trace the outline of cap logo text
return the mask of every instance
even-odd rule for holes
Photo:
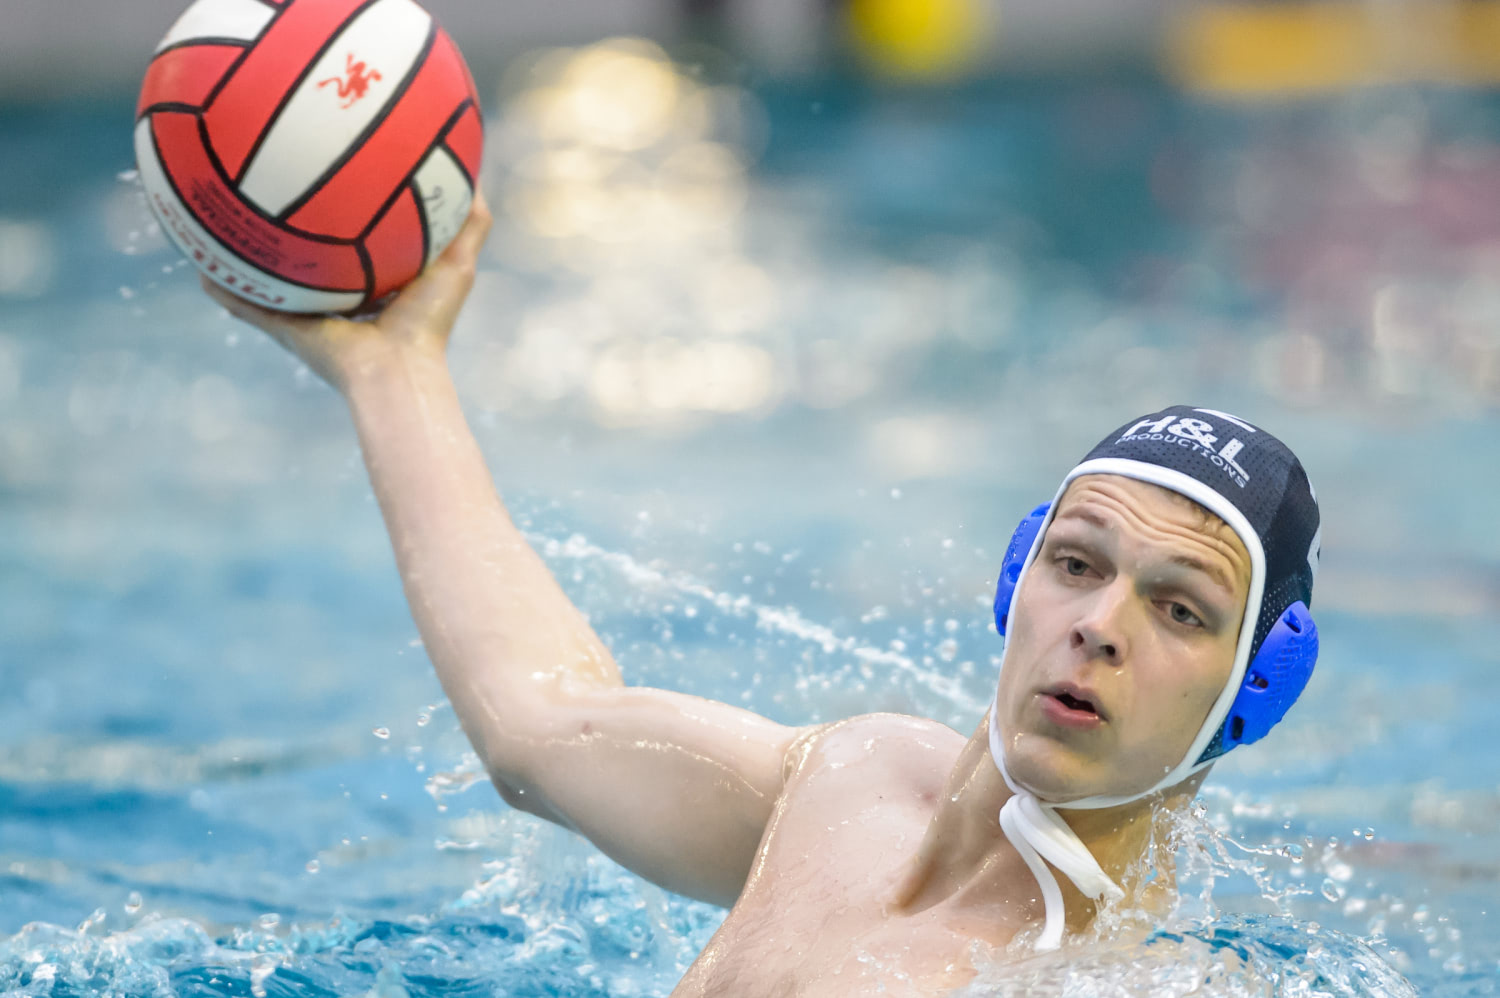
[[[1244,442],[1237,437],[1231,437],[1217,452],[1213,449],[1220,439],[1214,425],[1203,419],[1168,415],[1163,417],[1143,419],[1126,430],[1117,443],[1136,441],[1156,441],[1188,448],[1206,458],[1227,473],[1237,486],[1244,488],[1248,483],[1249,473],[1234,460],[1244,450]],[[1223,415],[1232,423],[1255,431],[1239,420],[1225,414],[1213,413]]]

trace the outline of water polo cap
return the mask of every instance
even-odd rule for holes
[[[1320,549],[1320,519],[1315,495],[1301,463],[1284,444],[1257,426],[1218,410],[1175,406],[1126,424],[1099,443],[1064,479],[1051,503],[1037,508],[1016,530],[1002,570],[995,603],[997,629],[1004,635],[1011,603],[1035,557],[1060,499],[1071,482],[1084,475],[1113,474],[1151,483],[1188,497],[1226,522],[1243,542],[1251,558],[1251,580],[1233,665],[1228,679],[1184,757],[1154,785],[1142,791],[1059,802],[1044,801],[1010,776],[1005,766],[997,703],[991,706],[989,732],[992,757],[1014,794],[1001,811],[1002,829],[1027,862],[1043,889],[1048,922],[1037,948],[1056,948],[1062,933],[1062,896],[1043,857],[1065,872],[1083,892],[1093,897],[1118,896],[1119,890],[1055,810],[1059,808],[1094,809],[1126,804],[1180,783],[1235,746],[1256,740],[1280,719],[1305,686],[1317,654],[1317,631],[1308,612]]]

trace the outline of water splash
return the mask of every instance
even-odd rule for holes
[[[1416,998],[1417,992],[1388,958],[1400,952],[1378,952],[1382,939],[1365,940],[1293,913],[1296,902],[1313,894],[1292,871],[1307,863],[1320,869],[1342,863],[1332,845],[1310,861],[1305,850],[1282,843],[1248,844],[1237,840],[1214,822],[1201,799],[1185,810],[1159,814],[1149,850],[1124,876],[1129,897],[1160,877],[1175,876],[1180,890],[1168,914],[1133,908],[1128,900],[1106,905],[1088,931],[1071,939],[1061,951],[1036,955],[1032,947],[1036,932],[1022,932],[999,957],[979,957],[979,976],[957,994],[974,998],[1051,994],[1081,998],[1212,996],[1216,998],[1363,998]],[[1260,900],[1277,909],[1275,914],[1225,913],[1218,908],[1214,889],[1238,879],[1249,880]],[[1166,856],[1174,857],[1171,870],[1162,862]]]
[[[602,548],[576,533],[564,540],[528,531],[526,537],[547,560],[591,561],[613,569],[638,590],[672,593],[701,600],[727,616],[753,620],[757,629],[811,644],[827,655],[843,654],[866,666],[881,666],[903,675],[917,685],[938,696],[958,710],[977,715],[987,707],[987,702],[970,694],[957,678],[936,670],[925,669],[898,648],[884,649],[871,646],[852,636],[841,635],[828,626],[806,619],[796,608],[771,606],[758,602],[748,595],[718,591],[685,572],[665,570],[642,562],[625,553]]]
[[[649,892],[641,896],[633,879],[605,859],[562,846],[543,831],[531,837],[531,864],[495,863],[492,876],[439,914],[391,920],[332,919],[321,923],[287,925],[261,918],[254,928],[234,928],[217,937],[194,921],[147,916],[131,928],[104,934],[35,923],[0,944],[0,994],[8,998],[50,998],[63,995],[180,996],[336,998],[364,994],[393,998],[442,998],[456,994],[630,996],[667,993],[717,924],[712,909]]]
[[[449,796],[460,794],[484,780],[486,773],[483,765],[476,753],[466,752],[459,763],[451,770],[440,771],[433,774],[424,781],[424,789],[440,807],[445,807]]]
[[[1044,994],[1080,998],[1211,996],[1218,998],[1374,998],[1416,998],[1417,991],[1366,944],[1346,934],[1279,916],[1238,915],[1180,925],[1154,932],[1145,940],[1073,947],[1014,963],[984,967],[973,983],[957,993],[968,998],[1000,998]]]

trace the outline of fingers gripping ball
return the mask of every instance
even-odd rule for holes
[[[175,244],[215,283],[259,305],[288,312],[350,311],[410,281],[455,237],[469,212],[480,165],[482,126],[477,95],[466,64],[448,35],[413,0],[197,0],[170,29],[153,56],[142,86],[134,135],[137,161],[149,206]]]

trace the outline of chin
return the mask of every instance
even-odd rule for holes
[[[1013,739],[1006,752],[1005,765],[1011,779],[1047,802],[1062,803],[1098,796],[1134,795],[1146,792],[1153,784],[1152,767],[1132,766],[1133,772],[1127,773],[1109,765],[1109,761],[1091,758],[1043,735],[1027,734]],[[1158,764],[1153,771],[1160,773],[1166,771]]]
[[[1061,802],[1080,799],[1104,792],[1102,788],[1107,783],[1090,763],[1043,737],[1032,735],[1015,739],[1006,751],[1005,766],[1012,780],[1046,801]]]

